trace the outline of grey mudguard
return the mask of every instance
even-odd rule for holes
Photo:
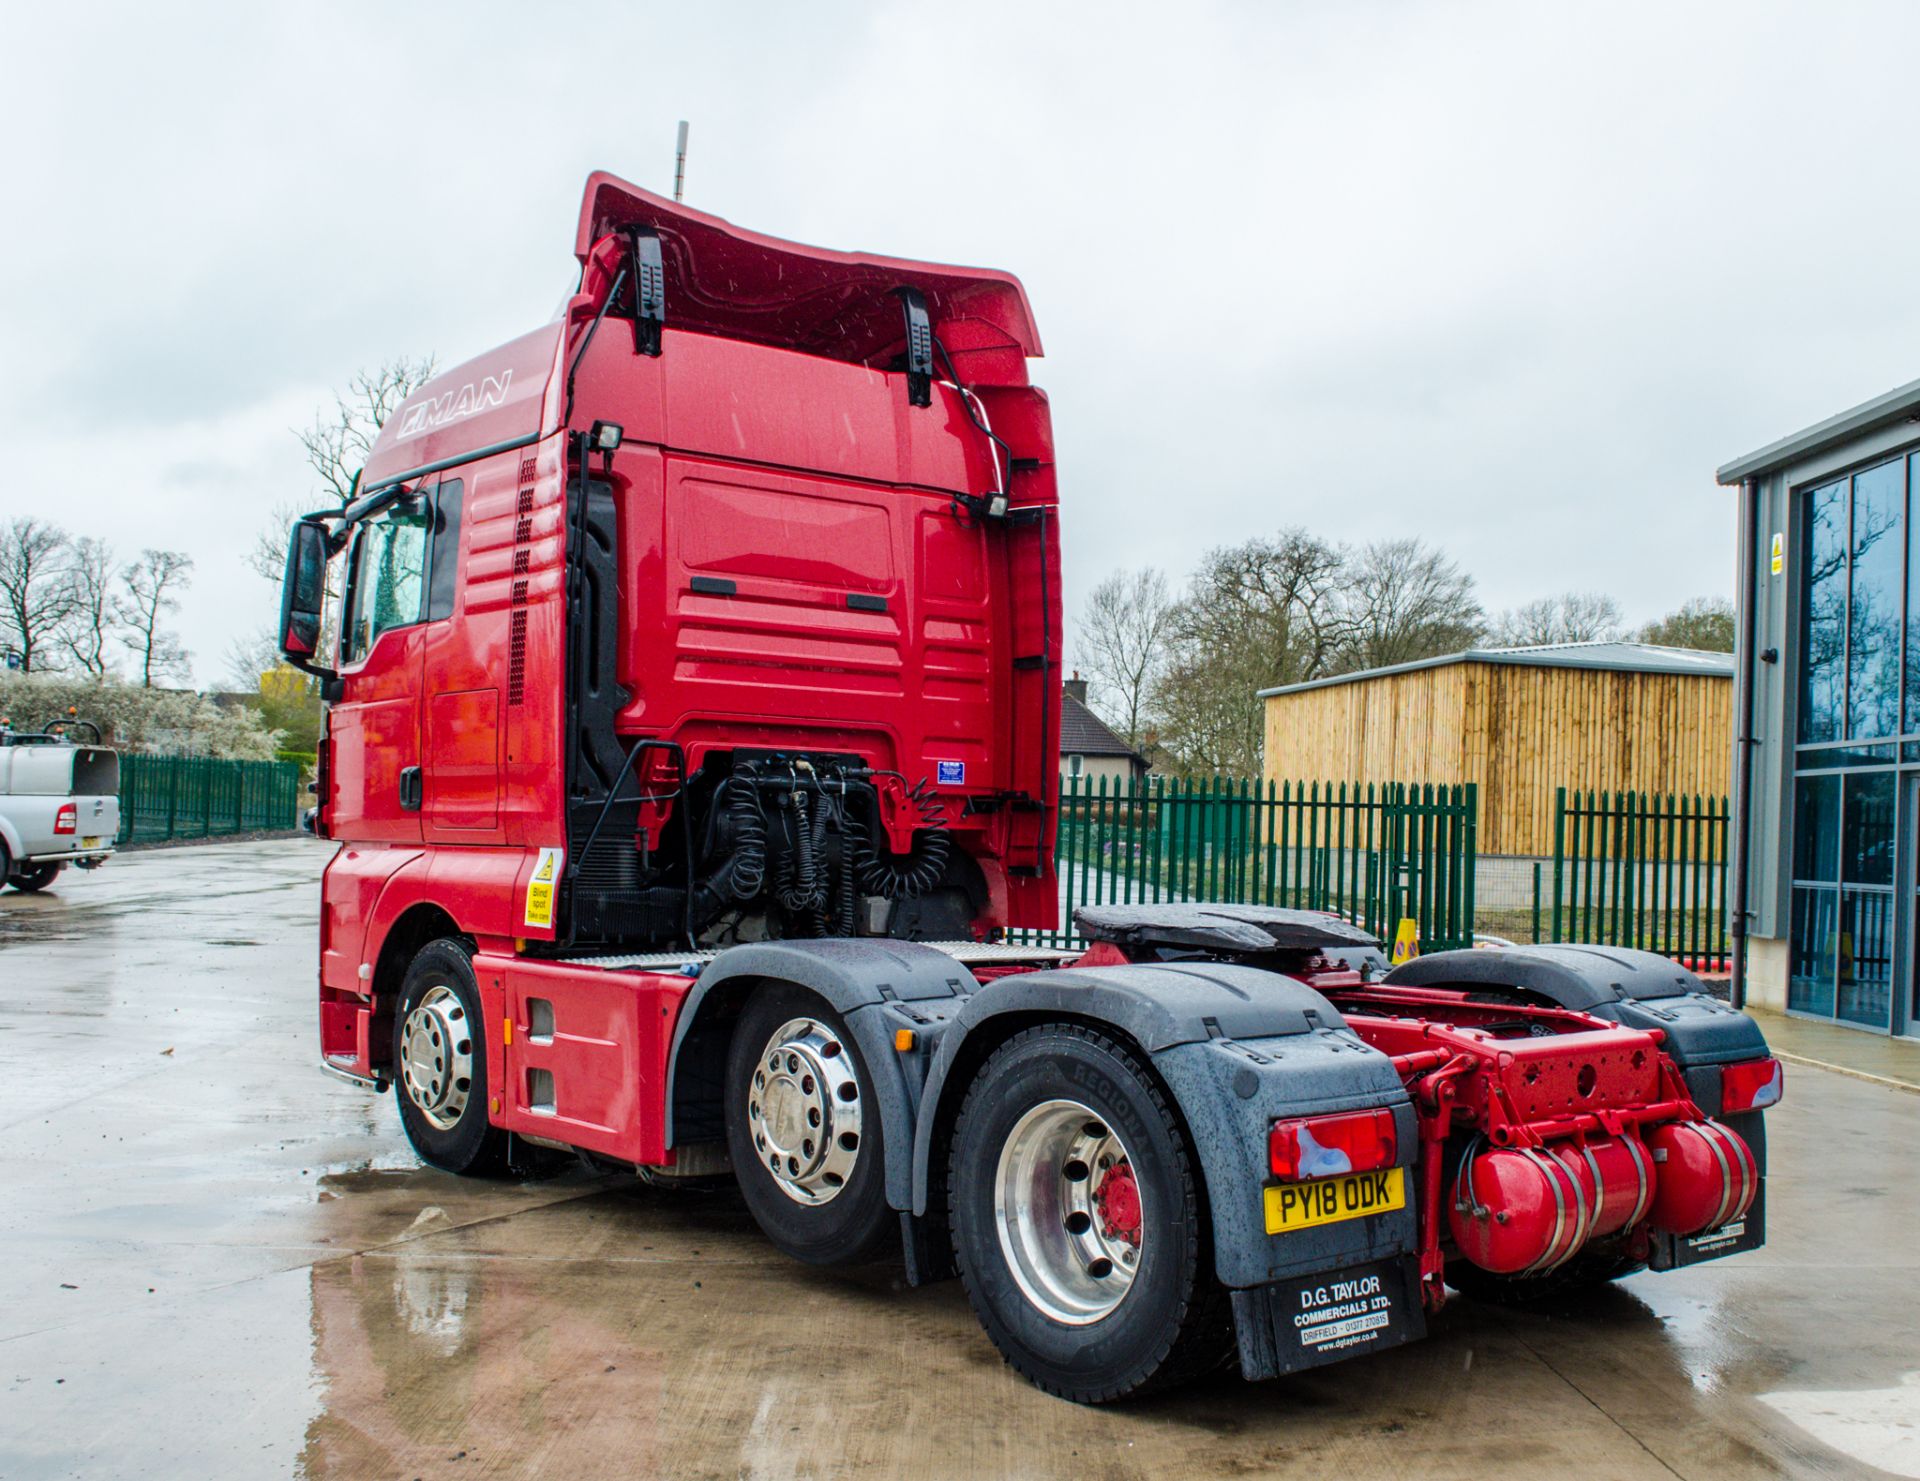
[[[917,943],[870,938],[781,941],[747,944],[725,950],[701,972],[680,1015],[668,1066],[666,1141],[675,1146],[676,1079],[684,1065],[682,1049],[707,1019],[702,1010],[728,986],[770,981],[792,984],[814,992],[839,1014],[857,1043],[881,1107],[888,1200],[894,1208],[906,1208],[911,1192],[915,1123],[927,1066],[945,1027],[976,984],[971,975],[949,955]],[[914,1029],[917,1049],[904,1055],[895,1050],[894,1037],[897,1028]]]
[[[1270,952],[1277,950],[1333,951],[1359,947],[1378,949],[1378,941],[1366,932],[1328,913],[1268,906],[1185,903],[1084,906],[1075,909],[1073,917],[1088,941],[1107,940],[1136,950],[1160,947],[1191,947],[1222,953]]]
[[[1683,1070],[1765,1056],[1767,1049],[1761,1029],[1750,1017],[1712,996],[1692,972],[1658,954],[1625,948],[1577,945],[1550,945],[1525,948],[1451,951],[1420,957],[1393,970],[1386,979],[1388,985],[1474,989],[1518,988],[1538,994],[1558,1005],[1639,1029],[1659,1029],[1666,1037],[1665,1048]]]
[[[1066,969],[1022,974],[988,983],[969,998],[948,1027],[929,1074],[913,1153],[913,1212],[926,1214],[935,1110],[947,1095],[964,1096],[965,1085],[947,1086],[948,1073],[970,1034],[1001,1015],[1086,1021],[1112,1026],[1140,1045],[1169,1087],[1194,1137],[1212,1210],[1216,1270],[1227,1286],[1247,1286],[1413,1250],[1415,1238],[1411,1180],[1405,1209],[1277,1236],[1265,1233],[1263,1189],[1269,1181],[1267,1137],[1273,1119],[1370,1106],[1394,1106],[1402,1159],[1410,1165],[1417,1146],[1411,1106],[1389,1059],[1360,1042],[1331,1003],[1302,982],[1257,968],[1213,963]]]
[[[1385,979],[1389,985],[1424,987],[1520,987],[1541,994],[1562,1007],[1586,1012],[1627,999],[1648,1000],[1704,991],[1696,976],[1668,958],[1637,950],[1585,945],[1545,945],[1530,947],[1445,951],[1419,957],[1392,970]]]
[[[1216,1273],[1227,1287],[1243,1288],[1412,1253],[1417,1248],[1414,1164],[1418,1143],[1414,1111],[1390,1060],[1345,1029],[1324,1028],[1292,1036],[1247,1040],[1208,1040],[1177,1045],[1152,1055],[1153,1064],[1175,1096],[1200,1155],[1211,1210]],[[1267,1136],[1274,1120],[1380,1106],[1393,1107],[1405,1201],[1401,1209],[1275,1235],[1266,1233],[1264,1189],[1271,1181]]]

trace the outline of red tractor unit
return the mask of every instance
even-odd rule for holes
[[[1027,378],[1041,344],[1023,287],[1008,274],[815,249],[750,233],[601,174],[590,178],[577,224],[578,289],[554,322],[431,381],[387,421],[350,504],[295,525],[282,601],[281,646],[326,692],[315,829],[340,843],[323,879],[319,979],[322,1064],[365,1088],[393,1088],[404,1130],[424,1161],[456,1173],[489,1173],[556,1148],[657,1180],[730,1174],[773,1245],[803,1262],[848,1263],[900,1248],[912,1282],[958,1275],[994,1344],[1032,1382],[1073,1400],[1109,1401],[1234,1363],[1257,1379],[1416,1339],[1449,1287],[1506,1300],[1754,1249],[1763,1239],[1764,1111],[1782,1079],[1756,1026],[1664,958],[1577,946],[1432,954],[1390,971],[1374,940],[1335,917],[1203,902],[1081,910],[1082,953],[1010,945],[1009,930],[1054,925],[1061,627],[1058,493],[1047,399]]]

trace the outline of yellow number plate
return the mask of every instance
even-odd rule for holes
[[[1405,1208],[1405,1172],[1397,1168],[1270,1186],[1264,1189],[1265,1224],[1268,1234],[1277,1234]]]
[[[89,850],[99,848],[101,840],[99,836],[87,836],[82,839],[82,847]]]

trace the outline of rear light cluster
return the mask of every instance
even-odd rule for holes
[[[1272,1175],[1288,1182],[1385,1169],[1397,1162],[1397,1140],[1393,1112],[1387,1109],[1377,1109],[1274,1122],[1269,1134],[1269,1156]]]
[[[1721,1115],[1727,1115],[1769,1108],[1782,1099],[1784,1080],[1784,1066],[1777,1060],[1770,1057],[1762,1059],[1723,1066],[1721,1072]]]
[[[57,812],[53,830],[56,835],[74,835],[77,831],[77,806],[70,802],[60,807]]]

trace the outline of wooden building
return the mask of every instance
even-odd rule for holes
[[[1733,724],[1733,655],[1629,643],[1597,642],[1474,651],[1263,691],[1265,776],[1272,781],[1475,783],[1479,790],[1478,848],[1482,855],[1552,855],[1556,788],[1626,790],[1725,796],[1729,787]]]

